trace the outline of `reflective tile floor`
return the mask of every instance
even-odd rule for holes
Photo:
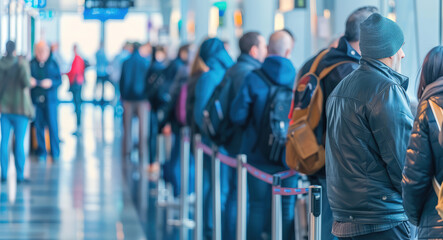
[[[32,182],[16,186],[15,180],[15,167],[11,164],[8,175],[8,182],[0,185],[0,239],[154,239],[176,239],[177,230],[171,227],[166,227],[165,220],[157,221],[166,218],[165,210],[156,209],[154,184],[149,182],[143,171],[139,171],[136,163],[130,165],[123,178],[120,155],[120,145],[122,130],[120,118],[114,118],[114,113],[112,107],[106,107],[102,112],[101,108],[90,105],[84,105],[82,135],[78,137],[72,135],[75,127],[75,118],[73,114],[73,107],[69,104],[61,104],[59,110],[59,122],[61,145],[61,153],[60,162],[54,163],[50,159],[45,163],[39,163],[35,158],[27,159],[26,174]]]

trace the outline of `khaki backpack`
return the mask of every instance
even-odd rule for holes
[[[441,218],[443,219],[443,183],[439,184],[437,178],[436,180],[435,175],[432,180],[433,187],[438,199],[437,204],[435,208]],[[442,133],[443,113],[443,109],[433,101],[428,101],[433,113],[436,120],[437,125],[440,132],[439,133],[439,142],[441,146],[442,144],[442,140],[441,142],[442,136],[443,131]]]
[[[321,81],[334,69],[338,66],[345,63],[352,63],[352,61],[345,61],[339,62],[322,70],[318,76],[315,73],[321,60],[329,52],[329,48],[321,52],[315,59],[309,71],[299,79],[295,87],[291,110],[289,117],[292,120],[288,129],[286,148],[286,162],[289,167],[301,173],[309,175],[313,174],[322,168],[325,164],[325,151],[324,146],[318,144],[317,138],[314,133],[314,129],[318,126],[323,110],[323,93],[320,85]]]

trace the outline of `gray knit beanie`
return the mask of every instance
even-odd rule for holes
[[[360,44],[359,42],[362,57],[365,57],[375,59],[380,59],[390,57],[395,55],[402,46],[404,42],[404,36],[402,31],[396,23],[389,19],[384,17],[378,13],[374,13],[366,20],[360,25]]]

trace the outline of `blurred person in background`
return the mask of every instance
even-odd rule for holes
[[[50,57],[50,50],[48,46],[44,41],[39,41],[35,47],[35,56],[31,61],[30,65],[31,71],[31,81],[32,85],[31,94],[32,99],[35,106],[36,112],[35,126],[38,146],[37,151],[38,159],[45,162],[47,154],[45,140],[45,128],[48,127],[50,140],[51,154],[54,161],[58,161],[60,154],[58,126],[57,119],[58,101],[57,90],[61,83],[61,76],[58,64]]]
[[[109,77],[110,81],[113,85],[115,90],[115,95],[113,100],[113,104],[115,113],[115,115],[120,115],[123,111],[120,100],[120,92],[119,83],[121,75],[123,62],[128,59],[131,55],[133,50],[133,46],[131,43],[127,42],[123,45],[121,52],[115,56],[115,57],[111,62],[109,66]]]
[[[155,162],[156,150],[157,144],[157,140],[158,132],[162,129],[159,129],[159,122],[157,112],[161,104],[157,96],[158,90],[163,78],[161,75],[162,72],[165,68],[165,62],[167,57],[166,50],[163,46],[156,46],[152,48],[151,60],[149,68],[147,72],[145,80],[147,84],[146,88],[147,98],[150,104],[150,113],[149,146],[149,172],[158,172],[159,168],[158,162]]]
[[[124,167],[126,162],[130,159],[130,155],[132,151],[133,144],[132,137],[132,120],[134,115],[137,115],[139,122],[139,162],[142,167],[147,161],[147,153],[148,125],[147,127],[149,105],[146,94],[146,85],[145,76],[148,69],[148,63],[145,58],[140,55],[139,52],[140,44],[136,42],[133,45],[133,52],[127,60],[123,62],[121,76],[119,83],[124,112],[123,119],[123,127],[124,131],[123,135],[122,148]]]
[[[109,80],[108,71],[107,73],[108,65],[109,63],[106,55],[104,46],[104,42],[102,42],[101,41],[99,50],[97,51],[95,56],[96,58],[96,83],[95,91],[96,93],[97,89],[99,85],[101,90],[100,98],[96,99],[96,102],[102,106],[105,104],[104,93],[105,83]]]
[[[66,63],[60,53],[59,46],[60,45],[56,42],[55,42],[51,44],[50,48],[51,50],[50,57],[53,58],[58,65],[60,69],[61,74],[64,74],[68,72],[69,68],[68,64]]]
[[[74,59],[72,63],[71,68],[67,75],[69,79],[70,86],[69,90],[72,94],[73,98],[74,109],[76,114],[77,126],[76,132],[74,132],[74,136],[80,134],[81,130],[80,125],[81,127],[81,119],[82,91],[82,87],[84,83],[85,77],[85,64],[83,58],[79,55],[78,50],[78,46],[75,44],[73,47]]]
[[[9,41],[6,44],[6,55],[0,59],[0,111],[1,115],[0,119],[1,125],[1,182],[5,182],[7,178],[9,159],[9,150],[8,152],[11,130],[13,129],[15,138],[14,151],[15,166],[17,173],[17,183],[25,181],[24,176],[25,155],[24,144],[24,140],[29,122],[34,116],[34,110],[31,99],[30,94],[31,81],[30,80],[29,66],[26,60],[16,57],[15,46],[15,42]],[[34,80],[33,84],[36,84]]]

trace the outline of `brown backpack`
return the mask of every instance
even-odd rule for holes
[[[304,75],[300,79],[297,83],[294,90],[294,94],[290,116],[291,122],[288,130],[286,148],[286,162],[289,167],[301,173],[309,175],[313,174],[322,168],[325,164],[325,151],[324,146],[318,144],[317,138],[314,133],[314,129],[318,126],[323,109],[323,93],[320,84],[321,80],[325,78],[330,72],[338,66],[345,63],[352,63],[352,61],[345,61],[339,62],[322,70],[318,77],[315,73],[320,61],[329,52],[328,48],[319,54],[315,59],[309,71]]]

